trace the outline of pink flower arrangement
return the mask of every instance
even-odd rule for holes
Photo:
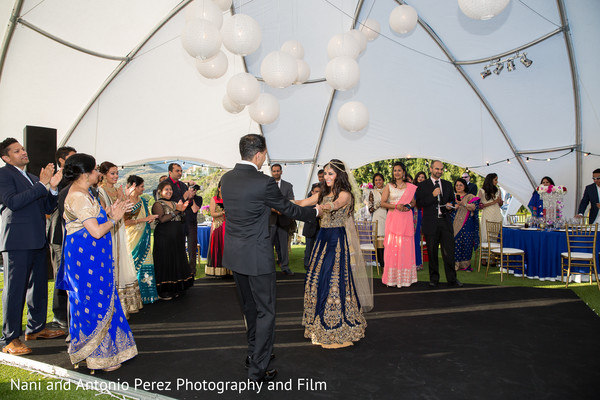
[[[368,183],[364,183],[360,185],[361,189],[372,189],[374,188],[372,183],[370,182]]]
[[[563,186],[556,185],[552,185],[544,186],[546,185],[541,185],[536,188],[536,190],[538,194],[549,193],[555,193],[562,194],[567,192],[567,188]]]

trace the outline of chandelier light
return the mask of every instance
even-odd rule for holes
[[[367,38],[364,33],[359,30],[355,29],[351,29],[348,33],[356,39],[359,44],[361,54],[366,49],[367,43]]]
[[[262,33],[259,24],[250,16],[243,14],[236,14],[226,20],[223,25],[221,32],[224,46],[231,52],[235,54],[244,56],[253,53],[260,46],[262,38]]]
[[[275,121],[278,117],[280,112],[280,108],[278,100],[272,95],[267,93],[263,93],[258,96],[257,100],[248,106],[248,111],[252,119],[256,122],[262,125],[269,124]]]
[[[216,5],[223,11],[229,11],[232,5],[232,0],[213,0]]]
[[[327,49],[329,58],[330,60],[336,57],[344,56],[349,57],[356,59],[360,52],[360,46],[359,42],[355,39],[353,35],[346,32],[347,33],[338,34],[333,36],[328,43]]]
[[[303,46],[299,41],[295,40],[289,40],[291,41],[286,41],[281,47],[281,51],[285,52],[289,54],[298,59],[303,59],[304,57],[304,50]]]
[[[263,60],[260,67],[261,75],[265,82],[270,86],[276,88],[285,88],[291,85],[295,82],[298,75],[298,66],[297,59],[285,52],[281,51],[275,51],[268,54]]]
[[[217,55],[207,60],[196,59],[196,67],[200,74],[205,77],[209,79],[215,79],[219,78],[225,74],[228,68],[228,61],[226,55],[222,51],[218,51]]]
[[[199,18],[187,22],[181,36],[182,45],[189,55],[195,58],[199,58],[205,60],[215,56],[219,52],[222,42],[221,35],[215,25],[209,21]]]
[[[337,57],[328,62],[326,67],[325,76],[327,83],[334,89],[344,91],[353,88],[358,83],[360,76],[360,71],[357,61],[350,57]]]
[[[217,28],[217,29],[221,29],[223,21],[223,14],[220,8],[211,0],[195,0],[185,8],[184,14],[186,22],[199,18],[207,20],[213,23]]]
[[[367,108],[361,102],[353,101],[343,104],[338,113],[338,122],[343,129],[350,132],[357,132],[365,128],[369,121],[369,113]]]
[[[252,75],[248,73],[238,73],[230,78],[226,88],[226,93],[232,101],[240,105],[247,105],[253,103],[258,98],[260,90],[260,86],[256,78]]]
[[[374,40],[378,37],[381,30],[381,25],[375,19],[369,18],[361,24],[360,30],[367,38],[370,41]]]
[[[226,111],[232,114],[236,114],[244,110],[245,106],[234,102],[231,99],[227,94],[225,94],[222,101],[223,106]]]
[[[310,67],[308,63],[304,60],[302,59],[297,59],[298,71],[296,81],[293,83],[297,85],[305,83],[309,78],[310,76]]]

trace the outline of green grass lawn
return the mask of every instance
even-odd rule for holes
[[[475,268],[474,272],[458,272],[458,279],[464,283],[469,284],[516,286],[557,289],[556,290],[571,290],[577,294],[595,313],[600,315],[600,292],[597,285],[571,283],[568,289],[560,282],[541,281],[532,279],[521,279],[509,274],[504,274],[504,282],[500,282],[500,273],[498,268],[491,268],[487,278],[483,267],[480,273]],[[0,364],[0,399],[8,398],[13,399],[28,399],[32,397],[32,391],[14,391],[14,382],[19,379],[23,382],[39,382],[43,390],[34,392],[37,399],[55,399],[60,392],[60,399],[86,399],[98,398],[95,392],[72,388],[68,390],[60,390],[60,385],[58,391],[45,389],[49,382],[57,382],[56,379],[47,378],[42,375],[21,369]],[[297,273],[304,273],[304,245],[294,245],[290,254],[290,268]],[[53,320],[51,300],[53,291],[53,282],[49,282],[48,322]],[[418,281],[429,281],[426,264],[425,269],[418,272]],[[197,267],[197,279],[205,276],[204,270],[205,262],[201,262]],[[381,274],[374,269],[374,282],[381,280]],[[441,280],[445,281],[441,258],[440,267]],[[0,277],[0,288],[3,288],[3,273]],[[26,308],[22,319],[25,326],[26,320]],[[0,308],[0,319],[3,313]],[[472,264],[476,266],[476,258]],[[11,379],[13,383],[11,389]]]

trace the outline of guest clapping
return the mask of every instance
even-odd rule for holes
[[[454,236],[455,240],[455,270],[472,271],[471,262],[473,251],[477,249],[479,245],[478,217],[479,203],[479,198],[467,192],[468,184],[464,179],[460,178],[454,183],[456,202],[456,209],[452,212]]]
[[[480,204],[481,214],[481,223],[480,227],[482,242],[488,242],[486,221],[502,222],[502,216],[500,207],[501,207],[503,203],[500,189],[497,187],[498,181],[498,176],[494,173],[490,173],[485,178],[482,189],[479,190],[478,196],[481,200]]]

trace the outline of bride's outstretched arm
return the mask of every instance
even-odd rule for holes
[[[319,195],[318,192],[310,197],[302,200],[296,200],[294,201],[297,205],[302,207],[309,206],[313,206],[317,204]]]

